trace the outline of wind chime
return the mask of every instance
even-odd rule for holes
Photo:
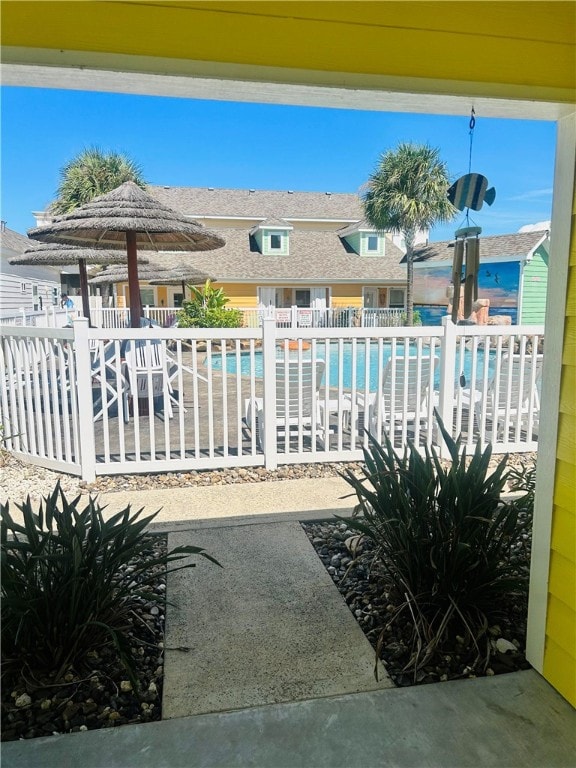
[[[473,310],[474,303],[478,298],[478,277],[480,258],[480,248],[479,237],[483,228],[470,223],[470,210],[479,211],[484,203],[491,206],[494,201],[496,194],[494,187],[488,189],[488,180],[485,176],[471,172],[473,136],[475,125],[475,112],[472,107],[469,125],[469,134],[470,140],[468,173],[457,180],[449,189],[447,195],[451,203],[460,211],[465,211],[465,225],[455,231],[455,240],[452,276],[453,289],[452,308],[452,321],[457,324],[463,283],[463,322],[468,323]]]

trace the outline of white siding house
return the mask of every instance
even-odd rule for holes
[[[53,305],[60,305],[60,274],[58,268],[47,266],[18,266],[10,265],[8,259],[21,254],[31,245],[30,239],[6,227],[2,221],[0,233],[0,316],[9,316],[18,313],[22,308],[29,312],[40,310]]]

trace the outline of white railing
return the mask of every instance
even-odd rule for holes
[[[320,309],[292,307],[284,309],[240,308],[243,318],[243,327],[254,328],[261,327],[264,318],[275,317],[277,327],[284,328],[381,327],[397,327],[402,325],[404,312],[400,309],[374,309],[349,307]],[[91,320],[94,326],[106,328],[117,328],[128,327],[130,320],[129,308],[100,308],[91,308]],[[143,310],[143,315],[162,327],[172,327],[177,322],[178,307],[153,307],[145,306]]]
[[[263,319],[269,317],[274,317],[278,328],[287,328],[380,327],[397,327],[403,324],[404,311],[400,309],[374,309],[351,307],[338,307],[322,309],[304,308],[293,306],[285,309],[277,308],[262,309],[258,308],[241,308],[245,327],[259,327]]]
[[[35,311],[22,308],[16,312],[8,313],[0,313],[0,325],[24,327],[61,328],[69,324],[77,317],[78,313],[74,310],[66,310],[52,305],[40,310]]]
[[[259,328],[226,329],[130,328],[89,328],[82,318],[69,330],[4,327],[1,348],[2,391],[0,400],[5,446],[23,458],[82,474],[88,480],[99,474],[170,471],[264,465],[272,469],[280,463],[359,460],[368,441],[366,428],[380,440],[387,433],[399,449],[410,439],[419,447],[441,443],[433,412],[436,407],[452,435],[462,433],[467,445],[491,443],[495,452],[535,450],[537,446],[543,327],[457,327],[447,320],[443,326],[420,328],[278,328],[274,319],[265,319]]]

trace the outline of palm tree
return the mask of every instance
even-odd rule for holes
[[[122,154],[114,152],[107,153],[96,147],[84,150],[65,165],[60,172],[60,182],[57,192],[57,198],[48,208],[49,212],[54,215],[68,213],[81,205],[90,201],[97,196],[111,191],[127,181],[132,181],[141,187],[145,187],[141,169],[133,160]],[[80,279],[84,310],[89,316],[88,303],[88,288],[85,267],[80,264]],[[111,291],[111,284],[107,284],[103,297]]]
[[[447,198],[447,191],[450,184],[446,166],[439,156],[439,150],[426,145],[400,143],[396,150],[389,150],[382,155],[375,171],[370,175],[363,197],[364,212],[368,222],[382,232],[389,231],[403,234],[406,248],[407,278],[407,294],[406,299],[407,325],[413,325],[413,256],[415,236],[418,231],[432,227],[435,223],[448,222],[457,212]]]
[[[133,181],[141,187],[145,187],[141,169],[137,164],[125,155],[114,152],[106,153],[98,148],[89,148],[84,150],[65,165],[60,172],[60,182],[57,192],[57,199],[50,205],[50,211],[55,214],[67,213],[97,196],[111,191],[126,181]]]

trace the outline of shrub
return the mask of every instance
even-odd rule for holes
[[[421,312],[418,310],[413,310],[413,321],[412,326],[422,326],[422,321]],[[407,312],[403,311],[401,315],[400,325],[405,326],[407,323]]]
[[[451,636],[462,635],[477,649],[475,666],[489,663],[490,644],[481,641],[504,599],[527,592],[527,574],[520,572],[510,554],[522,545],[523,524],[518,523],[519,504],[500,500],[506,479],[507,455],[489,475],[490,445],[482,452],[479,444],[469,461],[460,442],[452,439],[437,415],[441,431],[450,453],[451,464],[444,466],[433,447],[422,456],[411,442],[401,456],[396,453],[387,435],[382,446],[369,434],[369,447],[364,449],[365,464],[364,477],[358,478],[348,469],[342,476],[356,489],[361,517],[346,520],[349,526],[363,534],[373,542],[376,557],[383,573],[383,587],[396,609],[379,637],[377,651],[378,656],[386,633],[407,610],[412,616],[411,656],[405,669],[419,671]]]
[[[241,327],[243,318],[242,313],[239,309],[232,309],[225,306],[229,301],[222,288],[215,289],[212,285],[210,280],[207,280],[203,288],[198,288],[194,286],[189,286],[193,298],[183,301],[183,307],[178,313],[177,317],[179,327],[194,327],[213,328],[217,327],[230,328]]]
[[[93,498],[79,511],[80,496],[69,503],[58,483],[53,492],[40,503],[38,513],[34,512],[29,498],[19,508],[22,513],[22,525],[11,517],[8,504],[0,504],[2,624],[3,658],[11,664],[51,673],[56,681],[72,666],[80,665],[89,649],[114,646],[134,685],[133,658],[126,632],[128,625],[127,617],[140,599],[159,601],[159,596],[147,590],[157,574],[155,567],[178,563],[195,554],[219,564],[201,548],[190,546],[178,547],[161,556],[152,555],[146,540],[145,529],[158,513],[142,517],[143,508],[134,513],[129,506],[105,520],[102,507]],[[167,573],[196,565],[188,562],[169,569]]]
[[[512,467],[509,471],[509,485],[511,490],[524,492],[524,496],[519,499],[517,503],[529,512],[533,510],[535,494],[536,480],[536,469],[535,465],[529,466],[522,463],[519,468]]]

